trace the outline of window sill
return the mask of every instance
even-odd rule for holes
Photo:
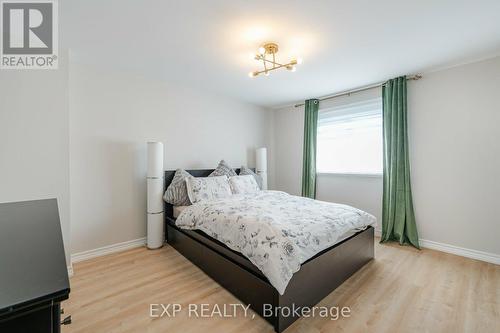
[[[384,174],[380,173],[344,173],[324,172],[317,172],[317,175],[320,176],[338,176],[357,177],[363,177],[378,178],[382,178]]]

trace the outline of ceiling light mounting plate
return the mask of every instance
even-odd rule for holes
[[[272,42],[268,42],[263,45],[264,50],[265,48],[265,53],[268,54],[274,54],[278,52],[279,48],[278,49],[278,44]]]

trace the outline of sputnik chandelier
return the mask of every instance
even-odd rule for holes
[[[263,73],[265,76],[269,76],[271,70],[272,71],[280,68],[284,68],[292,72],[296,71],[296,65],[302,63],[302,59],[293,59],[289,62],[285,64],[278,63],[276,60],[276,54],[278,51],[278,44],[270,42],[263,45],[258,49],[258,53],[255,55],[254,59],[258,61],[262,61],[263,69],[255,71],[249,73],[249,77],[255,77]]]

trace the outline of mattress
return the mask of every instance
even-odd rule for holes
[[[173,206],[173,217],[176,218],[179,216],[182,211],[189,207],[190,206]]]

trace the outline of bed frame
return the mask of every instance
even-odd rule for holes
[[[180,253],[244,303],[249,304],[252,309],[273,325],[276,332],[280,333],[300,317],[294,316],[283,316],[282,311],[273,311],[280,307],[311,307],[315,305],[340,285],[374,257],[374,228],[370,227],[319,253],[302,264],[300,270],[294,274],[287,287],[284,295],[280,295],[258,268],[242,255],[202,232],[197,230],[189,230],[178,228],[175,224],[172,205],[165,204],[166,234],[167,242]],[[207,177],[213,170],[186,170],[195,177]],[[165,189],[170,184],[176,171],[165,171]],[[273,316],[264,316],[264,303],[267,307],[272,306]]]

